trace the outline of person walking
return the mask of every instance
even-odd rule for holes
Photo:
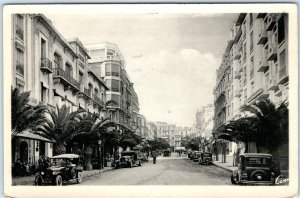
[[[153,152],[152,154],[153,160],[153,164],[156,164],[156,152]]]

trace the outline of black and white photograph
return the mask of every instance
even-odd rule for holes
[[[4,7],[3,38],[4,66],[4,129],[5,195],[12,197],[40,197],[44,190],[49,188],[47,197],[60,197],[57,193],[70,193],[73,197],[94,196],[89,189],[99,195],[114,197],[253,197],[250,193],[266,193],[266,197],[296,196],[298,183],[298,75],[298,47],[297,6],[290,4],[230,4],[121,4],[67,5],[8,5]]]

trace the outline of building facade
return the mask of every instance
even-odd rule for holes
[[[133,84],[130,80],[128,75],[126,71],[126,64],[124,59],[117,45],[110,43],[100,43],[98,44],[91,44],[85,45],[91,58],[88,60],[89,66],[93,69],[96,76],[104,81],[108,88],[106,91],[106,103],[107,113],[111,118],[113,122],[117,123],[117,130],[123,131],[127,130],[134,131],[139,135],[141,135],[143,129],[141,128],[142,124],[138,118],[139,106],[137,94],[134,92]]]
[[[204,106],[196,112],[196,125],[201,137],[211,138],[212,136],[213,125],[214,111],[214,107],[212,104],[208,104],[210,105]]]
[[[275,105],[279,105],[283,101],[288,99],[289,82],[288,73],[288,14],[279,13],[241,13],[234,24],[231,33],[232,37],[229,41],[224,53],[221,65],[217,71],[216,85],[214,89],[214,104],[215,108],[214,117],[214,133],[218,134],[225,123],[240,117],[240,107],[248,103],[252,104],[261,99],[270,99]],[[256,152],[256,145],[249,145],[250,152]],[[228,154],[232,153],[235,147],[234,145],[228,147]]]

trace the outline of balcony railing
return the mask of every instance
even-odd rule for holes
[[[93,97],[94,101],[103,107],[105,106],[103,105],[105,105],[103,101],[94,94]]]
[[[20,27],[17,25],[16,26],[16,35],[22,40],[24,40],[24,30]]]
[[[62,68],[58,67],[59,68],[54,68],[53,71],[54,71],[53,78],[59,78],[63,80],[61,82],[65,85],[72,85],[72,87],[76,88],[74,89],[80,90],[80,83],[76,80],[69,74],[65,72]]]
[[[241,73],[239,71],[235,71],[234,75],[234,79],[240,79],[241,77]]]
[[[121,60],[118,56],[108,55],[106,57],[107,60],[112,60],[119,61],[120,63]]]
[[[52,62],[47,58],[41,58],[41,61],[40,68],[43,72],[48,73],[52,73]]]
[[[17,61],[16,66],[16,72],[21,75],[24,76],[24,64]]]

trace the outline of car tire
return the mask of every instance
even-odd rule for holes
[[[129,168],[132,168],[132,161],[130,161],[129,166]]]
[[[251,180],[256,181],[263,181],[267,180],[267,173],[265,171],[261,170],[255,170],[257,171],[253,171],[250,176]],[[258,177],[259,175],[262,179],[259,180]]]
[[[35,178],[35,185],[37,186],[41,186],[43,183],[42,177],[39,175],[38,174]]]
[[[139,161],[138,166],[141,166],[142,165],[141,161]]]
[[[83,177],[82,172],[78,172],[77,175],[76,181],[79,185],[82,181]]]
[[[55,179],[55,185],[58,186],[62,186],[63,181],[61,175],[57,175]]]

